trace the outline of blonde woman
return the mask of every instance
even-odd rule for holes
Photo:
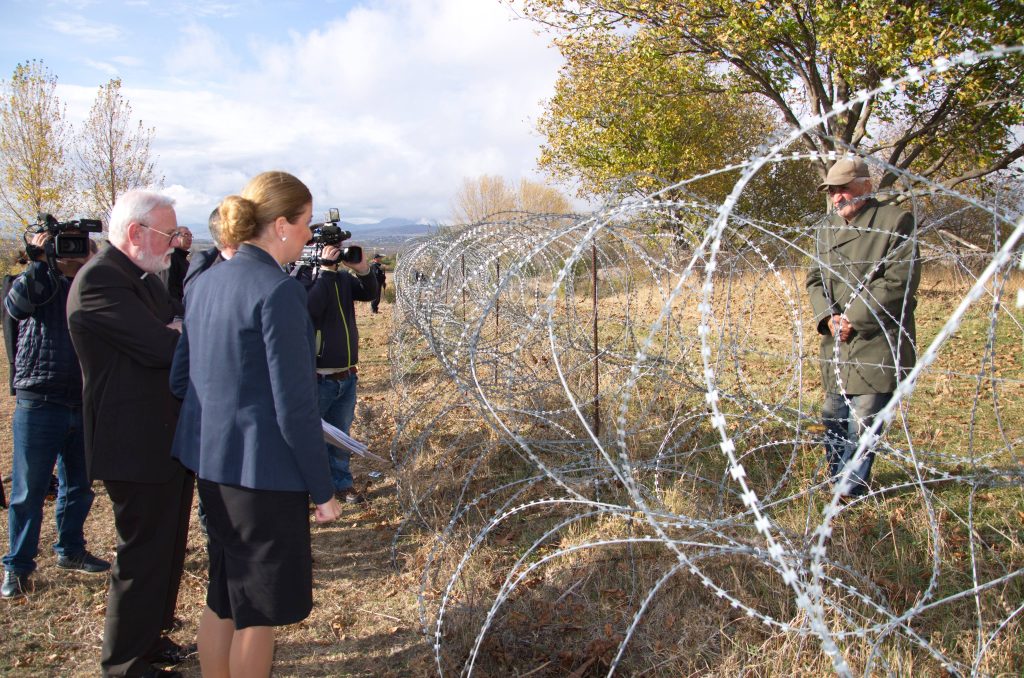
[[[208,517],[210,581],[197,641],[203,676],[269,676],[272,664],[275,626],[295,623],[307,617],[312,607],[312,569],[308,507],[310,496],[316,506],[315,517],[320,523],[336,519],[341,511],[333,490],[318,412],[314,339],[303,286],[284,272],[282,265],[297,259],[310,236],[312,197],[305,184],[285,172],[267,172],[254,177],[239,195],[226,197],[219,208],[221,241],[239,248],[231,259],[209,270],[191,286],[183,333],[172,369],[172,390],[184,400],[173,449],[174,456],[197,473],[200,496]]]

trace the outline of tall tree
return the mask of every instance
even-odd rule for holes
[[[469,224],[478,222],[498,213],[509,212],[515,209],[514,194],[504,177],[493,175],[482,175],[476,178],[464,178],[461,186],[454,197],[453,208],[453,219],[455,223]]]
[[[475,178],[465,178],[453,201],[453,221],[458,224],[471,224],[491,218],[511,218],[514,213],[545,214],[569,214],[572,210],[569,200],[558,190],[538,182],[522,178],[517,185],[500,176],[492,175],[482,175]]]
[[[674,56],[694,61],[713,81],[715,91],[761,94],[787,123],[796,127],[809,115],[828,115],[842,103],[855,102],[847,111],[827,119],[800,139],[806,149],[820,153],[852,147],[878,156],[893,165],[951,186],[1006,168],[1024,154],[1015,126],[1024,122],[1024,59],[1019,54],[996,60],[984,60],[929,75],[865,101],[855,97],[857,90],[871,90],[941,56],[950,56],[972,49],[979,52],[998,44],[1020,44],[1024,35],[1024,4],[1013,0],[883,0],[795,2],[791,0],[576,0],[524,0],[527,15],[560,31],[557,43],[569,62],[585,57],[595,43],[620,39],[635,53],[663,60]],[[708,94],[700,80],[673,96]],[[882,186],[891,185],[898,177],[893,172],[882,178]],[[823,176],[828,162],[817,161],[817,171]]]
[[[546,139],[538,164],[560,179],[578,179],[582,194],[647,191],[721,167],[744,157],[777,126],[762,104],[750,98],[723,91],[698,62],[674,55],[654,54],[641,48],[626,35],[595,35],[592,40],[574,43],[572,50],[565,50],[566,61],[538,127]]]
[[[700,60],[645,49],[628,35],[596,35],[588,41],[574,43],[556,85],[555,92],[539,122],[539,129],[546,138],[538,164],[559,179],[577,179],[581,194],[645,193],[712,171],[751,156],[757,147],[781,126],[777,116],[762,98],[724,88]],[[789,165],[768,168],[744,194],[743,212],[774,221],[795,221],[809,211],[820,209],[820,200],[814,200],[814,175],[804,167]],[[685,191],[716,203],[726,196],[737,177],[735,173],[711,175],[687,187]],[[681,191],[664,197],[682,198]]]
[[[151,154],[151,143],[155,132],[155,128],[145,128],[142,122],[133,123],[131,106],[121,93],[122,81],[116,77],[100,88],[78,140],[77,153],[80,184],[87,209],[94,218],[105,218],[120,194],[131,189],[162,184],[162,178],[156,178],[155,161]]]
[[[573,210],[569,200],[561,191],[548,185],[524,178],[519,181],[515,194],[515,201],[516,209],[533,214],[570,214]]]
[[[57,79],[41,61],[33,60],[16,66],[10,80],[0,82],[0,195],[0,208],[5,222],[12,226],[35,222],[39,212],[51,213],[59,219],[69,219],[76,208],[73,170],[68,160],[71,129],[65,118],[65,108],[56,96]]]

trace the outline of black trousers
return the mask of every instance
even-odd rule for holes
[[[371,303],[371,309],[374,313],[378,312],[379,305],[382,297],[384,293],[384,287],[382,284],[378,289],[376,296]]]
[[[152,666],[145,657],[161,648],[161,634],[172,626],[184,561],[195,476],[178,464],[172,479],[162,483],[143,483],[120,481],[103,481],[112,502],[118,538],[117,556],[112,568],[101,657],[102,676],[139,676]]]

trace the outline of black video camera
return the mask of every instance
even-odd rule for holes
[[[340,256],[337,260],[323,259],[322,252],[324,247],[330,245],[338,245],[352,236],[351,232],[342,229],[337,225],[340,220],[339,209],[331,208],[322,223],[314,224],[310,226],[312,234],[304,249],[298,265],[334,265],[340,262],[355,263],[362,261],[362,247],[356,246],[340,247]]]
[[[84,258],[90,253],[88,233],[102,233],[102,224],[100,220],[90,219],[84,219],[65,222],[58,222],[52,215],[41,212],[38,216],[38,223],[28,226],[27,233],[36,234],[46,232],[51,234],[52,238],[48,240],[43,250],[46,254],[48,259],[55,258]],[[26,237],[26,252],[32,259],[34,252],[38,255],[38,248],[27,243],[28,238]]]

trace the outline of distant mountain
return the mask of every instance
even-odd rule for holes
[[[393,254],[399,250],[407,240],[426,234],[437,228],[437,224],[418,222],[402,218],[386,218],[378,222],[357,224],[343,221],[339,222],[339,227],[352,233],[352,243],[387,254]],[[205,224],[189,226],[194,236],[193,250],[205,249],[213,244]]]
[[[391,238],[401,236],[410,237],[426,234],[432,229],[436,228],[436,224],[417,222],[402,218],[386,218],[378,222],[374,223],[355,224],[342,221],[339,225],[343,228],[352,232],[354,239],[362,239],[384,237]]]

